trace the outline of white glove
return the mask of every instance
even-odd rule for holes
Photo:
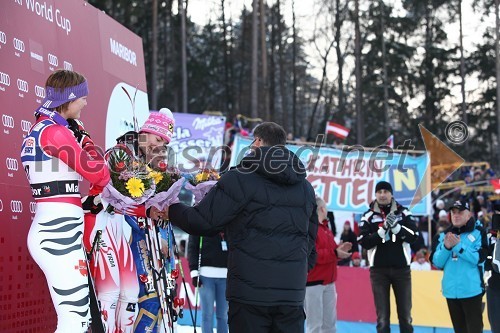
[[[401,229],[401,225],[400,224],[396,224],[395,226],[391,228],[391,232],[396,235],[397,234],[399,233]]]
[[[492,272],[489,270],[487,271],[485,271],[483,275],[483,279],[486,286],[488,286],[488,282],[491,276],[492,276]]]
[[[386,230],[383,228],[379,228],[377,232],[380,237],[384,240],[385,240]]]

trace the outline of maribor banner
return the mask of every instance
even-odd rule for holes
[[[139,125],[147,118],[149,108],[146,90],[146,80],[142,41],[139,37],[84,0],[10,0],[2,2],[0,12],[0,97],[2,122],[0,132],[0,160],[4,165],[0,174],[0,309],[0,332],[47,332],[55,329],[55,315],[44,275],[31,258],[26,245],[27,234],[36,208],[26,176],[20,162],[20,148],[24,137],[34,121],[34,111],[41,103],[45,96],[45,81],[50,74],[57,69],[77,70],[87,78],[89,87],[88,105],[84,108],[81,119],[97,145],[109,147],[114,145],[116,137],[133,127],[132,106],[123,89],[132,96],[136,95],[135,108]]]

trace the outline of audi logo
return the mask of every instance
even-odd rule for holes
[[[24,52],[25,50],[25,45],[23,41],[19,39],[15,38],[14,37],[13,42],[14,47],[17,51]]]
[[[45,98],[46,94],[45,93],[45,88],[37,85],[35,85],[35,95],[40,98]]]
[[[3,211],[3,202],[0,198],[0,212]]]
[[[0,43],[5,44],[6,44],[7,40],[5,32],[1,31],[0,32]]]
[[[17,80],[17,86],[20,91],[27,93],[29,91],[28,82],[24,80],[18,79]]]
[[[72,64],[66,61],[64,61],[64,69],[67,70],[71,70],[69,71],[73,70],[73,68]]]
[[[11,200],[10,204],[11,212],[14,213],[21,213],[23,210],[23,206],[21,201],[17,200]]]
[[[0,73],[0,84],[7,86],[10,86],[10,76],[8,74],[1,72]]]
[[[6,158],[6,166],[8,170],[13,171],[17,171],[18,169],[18,163],[17,159],[13,158]]]
[[[14,118],[11,116],[3,114],[2,117],[2,122],[4,127],[10,128],[14,128]]]
[[[29,121],[25,120],[21,120],[21,127],[23,132],[28,132],[32,125],[33,124]]]
[[[58,66],[58,60],[57,56],[54,55],[49,53],[48,56],[48,63],[53,66],[55,67]]]
[[[35,214],[36,212],[36,203],[34,202],[30,202],[30,213]]]

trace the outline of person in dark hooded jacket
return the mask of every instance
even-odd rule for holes
[[[500,235],[500,205],[496,204],[493,206],[494,212],[492,217],[491,230],[487,235],[488,243],[488,255],[485,264],[485,284],[487,285],[486,292],[488,315],[492,333],[500,333],[500,316],[497,315],[500,313],[500,249],[499,245]]]
[[[311,185],[306,179],[306,171],[299,158],[285,147],[286,133],[280,125],[266,121],[255,128],[251,154],[243,158],[240,164],[223,175],[211,191],[194,208],[177,203],[168,208],[168,217],[173,224],[193,235],[213,235],[225,229],[228,241],[228,270],[226,296],[229,302],[228,324],[230,332],[247,333],[281,332],[294,333],[304,332],[305,315],[303,309],[307,272],[315,263],[315,251],[314,246],[318,228],[315,194]]]

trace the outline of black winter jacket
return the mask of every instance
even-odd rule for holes
[[[487,238],[488,238],[488,255],[487,259],[485,263],[485,271],[491,271],[491,276],[487,282],[490,289],[500,291],[500,271],[498,263],[493,264],[493,257],[496,261],[500,257],[500,253],[500,248],[497,243],[499,241],[496,237],[496,234],[494,235],[490,233]],[[495,253],[495,244],[497,248]]]
[[[222,241],[227,241],[226,236],[222,233],[212,236],[206,236],[202,238],[201,255],[201,267],[206,266],[223,268],[227,268],[228,251],[223,251],[222,246]],[[200,236],[190,235],[188,245],[188,257],[189,267],[191,272],[198,270],[200,247]]]
[[[252,156],[245,157],[237,167],[225,173],[214,187],[199,204],[191,208],[179,203],[169,207],[169,217],[172,223],[191,234],[202,235],[214,235],[225,228],[228,240],[228,271],[226,295],[228,300],[247,304],[267,306],[280,305],[303,305],[308,268],[314,266],[315,260],[314,246],[317,233],[318,223],[314,190],[306,178],[305,168],[296,155],[282,146],[257,148]]]
[[[360,230],[360,234],[358,240],[362,247],[368,250],[368,256],[370,267],[401,268],[409,266],[411,262],[411,253],[410,244],[416,241],[418,237],[418,232],[411,213],[407,208],[402,206],[393,199],[390,207],[386,207],[386,213],[374,200],[370,205],[370,209],[364,213],[359,224]],[[389,229],[387,232],[387,239],[382,239],[377,232],[380,226],[382,228],[386,215],[390,212],[394,212],[398,217],[397,221],[401,226],[401,230],[397,235],[393,235]]]

